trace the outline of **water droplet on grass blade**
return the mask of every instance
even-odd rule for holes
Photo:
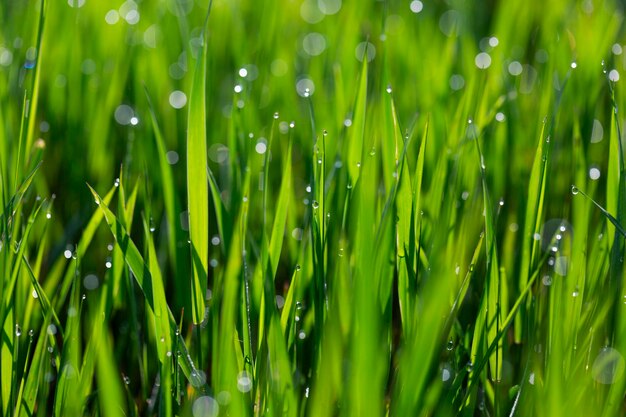
[[[206,382],[206,374],[201,370],[199,370],[195,369],[191,371],[189,380],[190,380],[191,385],[196,388],[202,387]]]
[[[573,195],[577,195],[579,193],[579,189],[576,186],[572,185],[571,188],[571,192]]]
[[[249,392],[252,388],[252,381],[250,377],[246,371],[243,371],[238,374],[237,381],[237,387],[240,392],[244,393]]]
[[[311,79],[306,76],[300,78],[296,83],[296,90],[299,96],[304,97],[308,97],[313,95],[315,91],[315,84]]]
[[[552,283],[552,277],[550,275],[546,275],[542,278],[542,282],[544,286],[550,286]]]
[[[22,331],[18,323],[17,325],[16,323],[15,328],[15,333],[16,337],[20,337],[22,333]]]

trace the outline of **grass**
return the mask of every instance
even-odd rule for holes
[[[126,2],[20,0],[0,4],[0,409],[1,416],[260,416],[626,416],[626,231],[626,178],[623,143],[625,97],[620,76],[626,70],[623,4],[614,1],[460,2],[302,0],[265,2],[173,0]]]

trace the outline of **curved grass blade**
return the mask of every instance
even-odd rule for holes
[[[151,275],[148,267],[136,246],[116,216],[110,210],[95,190],[88,185],[96,201],[103,213],[106,221],[114,237],[124,256],[125,261],[142,292],[146,301],[153,312],[155,311],[154,298],[154,292]],[[178,362],[186,377],[194,387],[206,389],[206,381],[203,381],[199,372],[196,368],[188,352],[183,338],[180,332],[175,332],[176,324],[174,317],[168,306],[168,321],[170,325],[170,334],[175,334],[178,349],[181,353]]]

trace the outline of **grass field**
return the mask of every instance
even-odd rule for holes
[[[5,0],[0,7],[0,416],[456,416],[626,416],[626,175],[624,157],[626,46],[623,1],[490,1],[195,0]]]

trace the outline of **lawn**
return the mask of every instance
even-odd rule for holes
[[[7,0],[0,2],[0,416],[188,416],[193,417],[242,416],[465,416],[626,416],[626,166],[624,160],[626,41],[623,1],[342,0],[66,0]]]

